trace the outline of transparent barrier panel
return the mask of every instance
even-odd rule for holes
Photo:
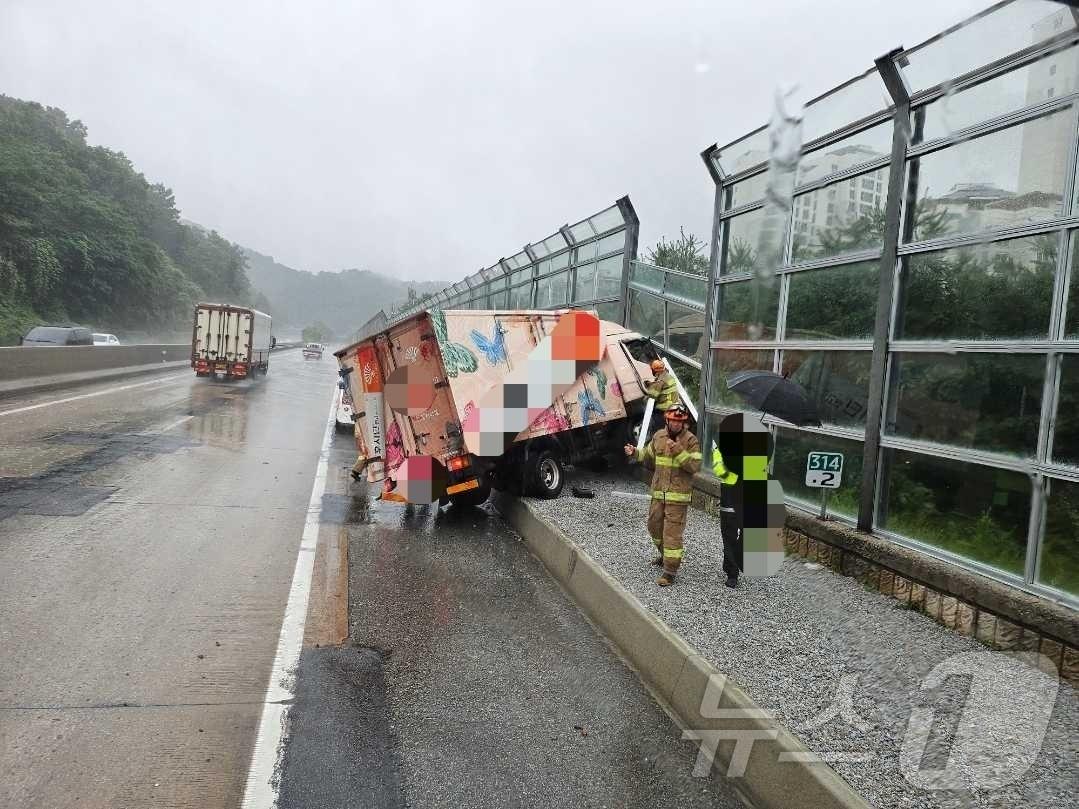
[[[1018,239],[992,242],[974,246],[914,254],[905,258],[895,325],[896,339],[917,340],[962,340],[1044,338],[1048,337],[1054,276],[1060,236],[1051,233]]]
[[[921,542],[1015,575],[1022,575],[1025,563],[1032,484],[1026,475],[992,467],[893,449],[886,449],[883,454],[882,501],[878,515],[881,527]]]
[[[964,353],[954,355],[918,352],[891,354],[892,371],[890,380],[891,400],[885,422],[885,433],[929,442],[1032,458],[1036,449],[1046,363],[1045,355],[1039,354]]]

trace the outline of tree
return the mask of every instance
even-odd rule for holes
[[[302,340],[305,342],[314,342],[323,343],[327,342],[333,338],[333,332],[323,323],[320,321],[306,327],[302,331]]]
[[[648,263],[661,267],[699,275],[707,275],[709,270],[709,261],[707,253],[707,244],[692,233],[688,234],[680,227],[680,238],[671,241],[661,238],[657,244],[648,250],[645,259]]]
[[[739,238],[734,238],[730,244],[725,271],[730,274],[742,272],[749,272],[753,270],[756,262],[756,254],[752,246],[744,240]]]
[[[68,119],[64,111],[0,95],[0,301],[0,342],[12,342],[27,323],[77,319],[111,331],[152,328],[157,332],[186,324],[194,301],[206,297],[248,305],[251,294],[245,257],[238,247],[218,235],[181,222],[172,191],[162,184],[151,185],[121,152],[87,145],[85,125]]]

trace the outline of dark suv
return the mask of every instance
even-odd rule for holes
[[[40,326],[32,328],[22,339],[21,346],[93,346],[93,336],[91,330],[85,327],[69,326]]]

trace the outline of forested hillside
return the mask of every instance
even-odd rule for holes
[[[200,298],[247,300],[251,293],[241,250],[213,232],[205,233],[181,223],[172,192],[165,185],[149,183],[122,153],[87,143],[84,124],[69,119],[63,111],[0,95],[0,344],[10,344],[33,323],[71,321],[110,331],[135,330],[163,335],[186,327],[193,303]]]
[[[419,294],[438,291],[447,286],[447,282],[409,282],[366,270],[351,269],[334,272],[309,273],[297,270],[276,262],[273,258],[243,247],[248,263],[248,273],[252,284],[272,302],[274,316],[296,326],[304,326],[320,321],[329,327],[337,338],[346,338],[379,310],[406,299],[410,286]]]
[[[232,243],[203,226],[181,219],[172,191],[163,184],[151,184],[122,153],[86,143],[86,126],[57,109],[0,95],[0,345],[14,344],[32,324],[72,322],[104,331],[148,337],[181,339],[189,328],[193,304],[200,299],[253,305],[274,315],[280,327],[299,329],[321,320],[341,338],[348,335],[380,309],[407,298],[409,283],[366,270],[309,273],[278,264],[272,258]],[[442,281],[410,284],[419,294],[444,288]]]

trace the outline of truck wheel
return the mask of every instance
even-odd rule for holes
[[[486,486],[479,487],[462,493],[449,496],[449,502],[456,507],[476,507],[481,505],[486,502],[490,495],[491,491],[490,487]]]
[[[555,499],[560,495],[565,481],[565,470],[561,460],[552,450],[542,450],[529,460],[529,479],[531,493],[543,499]]]

